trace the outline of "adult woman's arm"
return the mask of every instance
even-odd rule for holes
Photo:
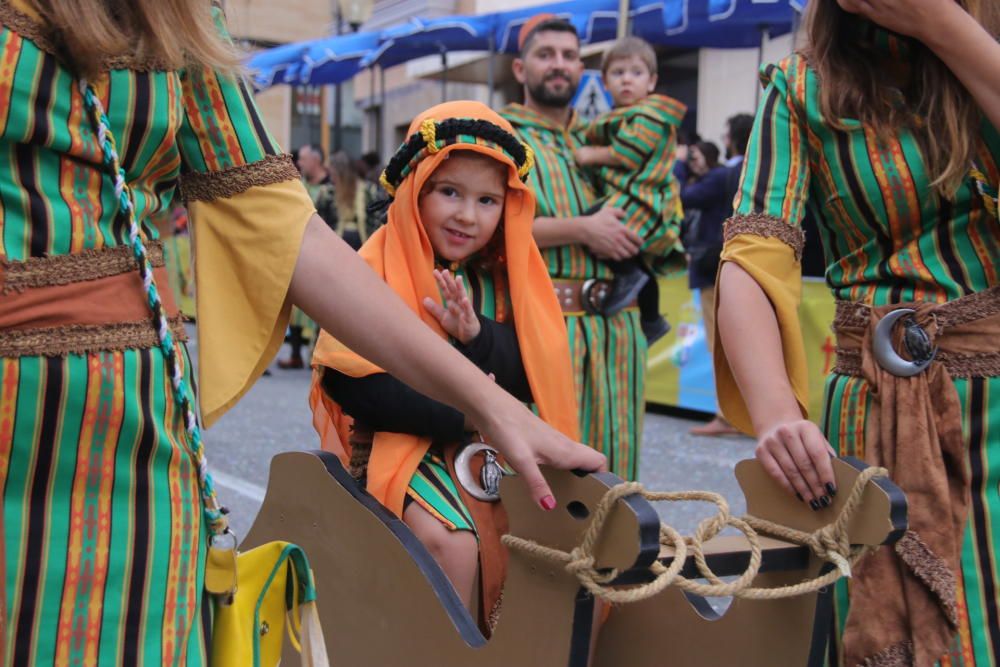
[[[606,464],[604,456],[590,448],[572,441],[536,417],[513,397],[501,389],[461,354],[426,326],[368,266],[315,215],[306,229],[289,291],[291,300],[317,321],[319,325],[359,354],[377,364],[419,392],[453,406],[470,417],[491,443],[525,479],[536,502],[547,509],[555,506],[551,491],[538,469],[540,463],[566,469],[603,470]]]
[[[767,471],[787,489],[809,502],[820,502],[831,490],[835,482],[829,456],[832,450],[818,427],[812,422],[804,418],[788,379],[788,373],[782,353],[782,341],[778,321],[768,297],[754,279],[736,263],[727,262],[722,265],[719,279],[718,332],[734,377],[749,411],[758,440],[756,456]]]
[[[954,0],[844,0],[845,8],[897,32],[915,37],[927,45],[949,68],[971,93],[994,126],[1000,127],[1000,43]]]

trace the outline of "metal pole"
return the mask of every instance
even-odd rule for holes
[[[488,91],[488,106],[493,107],[494,98],[495,78],[495,35],[491,32],[489,36],[488,65],[488,77],[487,81]]]
[[[384,140],[384,125],[386,97],[385,90],[385,72],[384,68],[379,66],[380,84],[380,102],[377,115],[378,129],[376,150],[381,161],[382,155]]]
[[[342,147],[342,87],[340,83],[335,85],[334,111],[334,151],[339,151]],[[336,36],[342,35],[342,16],[338,2],[336,14]]]
[[[620,39],[624,38],[628,34],[629,22],[629,0],[619,0],[618,20],[617,31],[617,38]]]
[[[443,45],[441,45],[440,50],[442,68],[441,83],[441,101],[442,103],[447,101],[447,73],[448,69],[447,56],[447,52]]]

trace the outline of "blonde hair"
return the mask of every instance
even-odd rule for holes
[[[643,39],[633,36],[628,36],[617,41],[604,53],[601,64],[601,71],[605,76],[611,64],[615,60],[637,56],[642,60],[651,75],[655,75],[658,70],[656,53],[650,44]]]
[[[64,58],[81,74],[92,75],[125,54],[134,55],[138,62],[155,64],[157,69],[178,69],[191,63],[203,65],[225,72],[236,72],[240,59],[235,48],[222,38],[214,22],[210,0],[29,0],[55,34]]]
[[[944,63],[925,45],[911,39],[912,53],[907,59],[908,77],[898,68],[871,66],[876,57],[875,45],[856,32],[863,20],[841,9],[836,0],[812,0],[807,10],[809,44],[804,50],[805,57],[818,74],[820,82],[820,110],[826,121],[839,129],[845,129],[841,119],[853,117],[882,137],[890,136],[905,128],[912,130],[922,148],[934,189],[944,198],[952,198],[969,172],[979,140],[981,110],[971,95]],[[992,35],[1000,34],[1000,4],[994,0],[957,0]]]

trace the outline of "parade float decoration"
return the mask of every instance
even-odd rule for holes
[[[832,618],[832,584],[875,548],[899,539],[906,527],[906,499],[881,468],[869,468],[855,459],[833,460],[839,492],[830,507],[817,513],[790,498],[755,461],[742,461],[735,472],[747,500],[748,515],[733,517],[724,498],[709,492],[651,493],[608,473],[583,474],[543,469],[559,503],[550,513],[539,510],[519,476],[503,476],[500,489],[511,527],[504,539],[510,558],[500,614],[491,637],[487,640],[431,555],[404,523],[363,490],[331,453],[318,451],[284,453],[273,459],[267,496],[243,549],[280,538],[294,541],[308,552],[315,572],[319,609],[332,665],[356,667],[431,665],[438,667],[585,667],[593,650],[593,667],[823,665]],[[650,500],[712,502],[716,513],[701,521],[693,536],[685,537],[661,522]],[[611,606],[592,641],[596,598]],[[729,608],[719,612],[707,598],[732,596]],[[285,664],[294,664],[294,652],[287,648]]]

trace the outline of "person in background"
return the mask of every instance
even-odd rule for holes
[[[638,308],[628,308],[610,317],[598,312],[614,273],[598,257],[619,260],[635,256],[643,245],[640,236],[623,224],[624,210],[605,206],[595,213],[587,213],[599,199],[595,186],[576,163],[572,152],[583,145],[585,127],[570,105],[583,72],[579,38],[573,25],[548,13],[530,18],[519,30],[519,57],[513,61],[513,72],[524,91],[524,104],[510,104],[499,113],[513,125],[516,135],[532,149],[536,163],[527,180],[538,201],[533,234],[546,262],[566,320],[580,407],[580,425],[583,440],[609,457],[612,471],[625,479],[636,480],[645,401],[644,396],[647,344],[640,327]]]
[[[330,174],[334,189],[335,216],[333,227],[335,232],[356,251],[364,244],[377,226],[375,222],[376,216],[369,215],[369,208],[379,195],[379,187],[359,177],[355,163],[346,152],[341,151],[332,155],[329,164]]]
[[[301,173],[304,185],[321,219],[333,230],[336,218],[336,212],[333,185],[324,164],[324,152],[321,146],[305,144],[296,151],[296,165]],[[317,329],[316,323],[297,307],[292,307],[287,340],[290,347],[290,357],[276,362],[280,369],[305,369],[305,364],[302,351],[304,346],[315,337]]]
[[[630,36],[617,41],[605,52],[602,62],[602,76],[616,108],[596,120],[587,130],[586,137],[589,145],[578,148],[573,155],[579,165],[595,169],[605,186],[606,197],[600,205],[620,208],[626,212],[624,224],[642,238],[641,252],[625,260],[603,260],[615,274],[601,312],[610,317],[637,300],[642,331],[650,345],[669,331],[669,324],[660,313],[657,275],[664,275],[681,263],[678,243],[681,217],[678,185],[673,173],[678,130],[686,112],[686,106],[674,99],[654,92],[657,80],[657,56],[651,45],[638,37]]]

